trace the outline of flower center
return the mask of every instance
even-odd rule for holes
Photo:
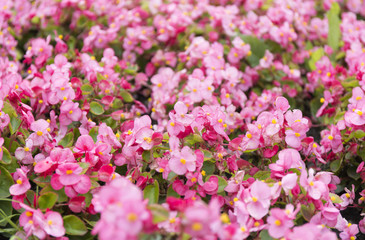
[[[180,161],[184,166],[186,164],[186,160],[184,159],[180,159]]]
[[[138,218],[138,217],[135,213],[132,213],[128,214],[127,218],[129,222],[135,222]]]
[[[200,231],[202,228],[202,224],[198,222],[195,222],[192,226],[192,230],[196,231]]]
[[[280,226],[281,225],[281,221],[279,220],[275,220],[275,225]]]
[[[66,173],[68,175],[72,174],[74,172],[71,170],[67,170]]]
[[[43,134],[43,132],[41,131],[37,131],[36,133],[38,136],[42,136]]]

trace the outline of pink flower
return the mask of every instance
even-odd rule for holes
[[[45,141],[49,135],[48,131],[49,127],[49,123],[45,120],[43,119],[39,119],[31,124],[30,129],[35,132],[33,133],[28,137],[33,141],[33,145],[35,146],[39,146],[43,145]]]
[[[80,103],[75,103],[71,101],[64,101],[60,107],[61,113],[59,117],[60,123],[63,125],[68,125],[72,123],[73,121],[77,121],[81,120],[82,115],[82,111],[78,108],[79,104]]]
[[[182,151],[174,151],[171,158],[169,162],[169,168],[174,172],[179,175],[183,175],[184,174],[188,171],[195,171],[196,167],[196,156],[192,150],[187,146],[185,146],[180,150]]]
[[[188,110],[187,106],[182,102],[180,101],[178,101],[175,105],[174,107],[175,113],[172,118],[173,120],[182,124],[185,126],[186,126],[192,123],[193,119],[193,117],[191,114],[187,114]]]
[[[197,202],[192,206],[188,207],[185,211],[185,215],[186,219],[182,222],[186,225],[185,230],[190,236],[198,238],[211,236],[213,230],[217,231],[217,229],[214,229],[215,223],[220,221],[219,216],[219,206],[216,201],[212,200],[208,206],[207,206],[201,202]]]
[[[50,235],[54,237],[60,237],[64,235],[65,233],[65,229],[63,225],[63,220],[59,212],[48,211],[44,216],[45,219],[43,220],[45,221],[44,228],[45,232]]]
[[[141,190],[127,179],[123,177],[115,179],[108,184],[100,188],[94,195],[92,202],[96,212],[101,213],[101,217],[93,229],[92,234],[98,234],[100,240],[125,239],[136,239],[138,235],[146,225],[150,224],[151,218],[150,213],[147,211],[146,206],[147,202],[143,200],[143,195]]]
[[[301,146],[301,142],[306,136],[306,132],[309,130],[307,125],[306,125],[302,123],[298,122],[291,125],[291,129],[286,130],[285,133],[286,134],[285,141],[288,145],[294,148],[300,148]]]
[[[59,178],[60,183],[66,186],[75,184],[80,181],[81,177],[80,173],[82,172],[82,168],[76,163],[66,163],[61,165],[56,169],[56,173],[61,176]]]
[[[31,187],[31,186],[28,179],[26,173],[27,175],[28,169],[25,167],[21,167],[23,168],[17,168],[15,174],[14,172],[13,179],[15,180],[15,184],[10,187],[9,190],[10,194],[16,196],[21,195],[27,192]]]
[[[111,146],[115,148],[119,148],[123,146],[121,144],[119,141],[111,128],[104,123],[102,123],[99,127],[99,133],[97,137],[97,141],[101,141],[104,143],[110,144]]]
[[[281,151],[280,151],[278,157],[279,155],[279,159],[274,163],[269,165],[269,169],[270,168],[272,172],[272,176],[280,177],[284,177],[285,171],[291,168],[295,168],[299,169],[305,167],[304,163],[301,159],[301,157],[298,151],[293,149],[285,149]]]
[[[87,135],[81,135],[77,140],[75,144],[74,152],[80,152],[85,153],[91,151],[94,147],[94,142],[91,136]]]
[[[285,236],[286,239],[296,239],[300,240],[317,239],[336,240],[337,238],[336,234],[327,228],[320,225],[310,224],[312,223],[308,223],[301,226],[295,227],[294,227],[292,231],[286,233]]]
[[[152,130],[148,127],[143,127],[145,128],[140,129],[135,135],[136,140],[134,141],[138,144],[145,150],[149,150],[153,147],[154,143],[152,139],[153,137],[154,131]]]
[[[243,198],[247,205],[247,209],[250,215],[256,219],[260,219],[265,216],[268,212],[270,204],[271,194],[271,190],[266,183],[264,183],[260,181],[256,181],[250,186],[250,190],[249,194]]]
[[[319,199],[326,194],[328,194],[328,188],[321,180],[317,180],[314,176],[314,171],[311,167],[308,172],[309,172],[309,176],[308,177],[307,171],[304,167],[301,172],[300,181],[301,186],[307,191],[309,196],[314,199],[317,200]]]
[[[321,133],[322,139],[320,143],[326,150],[327,151],[331,150],[335,153],[341,152],[343,148],[342,139],[341,133],[337,126],[333,125],[331,125],[330,130],[323,130]]]
[[[270,235],[274,238],[280,238],[284,236],[286,231],[287,231],[292,227],[294,226],[293,220],[289,218],[284,209],[274,208],[270,210],[270,216],[268,217],[267,222],[269,225],[268,230]]]

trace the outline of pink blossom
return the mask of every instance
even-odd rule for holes
[[[31,186],[27,177],[27,175],[28,169],[25,167],[21,167],[23,168],[17,168],[15,174],[14,172],[13,178],[15,182],[15,184],[10,187],[9,190],[10,194],[16,196],[21,195],[27,192],[31,187]]]
[[[188,171],[194,171],[196,168],[196,156],[193,152],[188,146],[184,146],[181,150],[182,151],[176,151],[172,153],[172,156],[169,162],[169,166],[172,171],[179,175],[183,175],[184,174]]]
[[[57,168],[56,171],[57,174],[60,175],[59,180],[61,183],[62,184],[66,186],[68,185],[72,185],[80,181],[81,177],[80,173],[82,172],[82,169],[78,164],[74,163],[64,163]]]
[[[270,215],[267,220],[267,221],[269,225],[268,230],[270,235],[275,238],[279,238],[284,236],[286,231],[288,231],[290,228],[294,226],[293,220],[289,218],[284,209],[274,208],[270,210]]]
[[[263,217],[268,213],[270,204],[271,195],[271,191],[270,187],[267,186],[267,184],[260,181],[255,181],[250,187],[250,192],[244,199],[247,205],[247,209],[250,215],[256,219],[260,219]]]

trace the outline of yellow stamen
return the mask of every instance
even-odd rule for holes
[[[197,222],[196,221],[193,225],[192,223],[192,230],[195,231],[200,231],[202,228],[203,227],[201,223]]]
[[[138,218],[138,216],[134,213],[129,213],[127,217],[128,221],[131,222],[135,222]]]

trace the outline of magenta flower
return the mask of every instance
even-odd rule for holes
[[[185,146],[180,150],[182,151],[176,151],[172,152],[172,154],[171,158],[169,162],[169,168],[174,172],[179,175],[183,175],[184,174],[188,171],[195,171],[196,167],[196,156],[192,150],[187,146]]]

